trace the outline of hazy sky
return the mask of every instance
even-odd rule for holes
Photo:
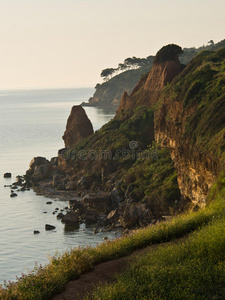
[[[149,55],[153,55],[163,46],[170,43],[176,43],[183,47],[201,46],[212,39],[217,42],[225,38],[225,19],[224,15],[225,9],[225,0],[170,0],[79,0],[0,0],[0,89],[51,87],[72,87],[95,86],[96,82],[101,82],[100,74],[102,69],[109,67],[115,67],[126,58],[130,56],[145,57]]]

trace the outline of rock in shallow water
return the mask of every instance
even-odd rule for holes
[[[79,217],[77,213],[73,212],[70,212],[68,213],[61,218],[62,222],[66,224],[65,225],[69,226],[73,226],[74,227],[79,228]]]
[[[12,174],[8,172],[6,173],[5,173],[3,177],[6,178],[11,178],[12,176]]]
[[[45,230],[48,230],[46,231],[50,230],[54,230],[56,227],[52,225],[48,224],[45,225]]]
[[[11,193],[10,197],[14,197],[19,196],[17,194],[13,192],[14,193]]]

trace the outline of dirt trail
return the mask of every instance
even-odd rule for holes
[[[66,286],[65,291],[55,297],[51,300],[82,300],[84,296],[88,293],[92,291],[97,284],[103,284],[107,282],[111,282],[115,281],[115,275],[124,272],[125,268],[129,266],[129,262],[133,261],[137,255],[147,252],[156,247],[162,246],[162,244],[154,245],[147,247],[143,249],[134,251],[131,255],[127,256],[117,259],[98,264],[94,268],[94,270],[88,273],[81,275],[79,279],[69,282]]]

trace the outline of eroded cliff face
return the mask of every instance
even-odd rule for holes
[[[173,80],[173,78],[179,74],[181,70],[181,66],[177,57],[176,59],[159,63],[155,63],[150,71],[147,75],[142,77],[132,92],[130,96],[125,92],[124,93],[120,103],[120,105],[117,111],[117,118],[127,118],[131,116],[134,109],[138,106],[145,105],[152,106],[158,102],[161,94],[164,87]]]
[[[205,206],[208,193],[220,172],[224,167],[225,133],[225,89],[224,70],[225,50],[221,49],[216,52],[201,52],[181,73],[181,67],[177,57],[172,60],[155,63],[147,76],[141,78],[138,84],[130,95],[124,93],[117,114],[116,118],[121,120],[130,118],[136,107],[144,105],[155,109],[154,128],[154,134],[156,142],[161,144],[161,148],[169,148],[177,171],[179,188],[185,204],[190,202],[192,209]]]
[[[177,171],[179,188],[184,199],[191,201],[192,208],[205,206],[207,195],[209,191],[219,174],[224,168],[225,132],[225,89],[224,70],[223,65],[225,57],[225,49],[217,53],[203,53],[196,58],[175,80],[163,93],[159,107],[155,114],[154,124],[155,128],[155,140],[160,143],[163,148],[169,148]]]
[[[208,192],[212,186],[220,170],[220,166],[218,158],[212,153],[204,151],[202,148],[192,144],[191,140],[191,136],[185,136],[185,125],[191,115],[194,113],[195,107],[185,110],[181,102],[175,101],[171,101],[171,99],[164,99],[160,109],[155,114],[155,139],[157,143],[160,143],[162,148],[170,148],[171,156],[175,163],[175,167],[177,171],[177,178],[181,194],[186,201],[191,201],[192,205],[190,206],[193,208],[197,206],[201,207],[205,206]]]
[[[181,70],[181,66],[178,58],[175,58],[177,59],[167,61],[160,63],[155,63],[152,69],[149,74],[147,79],[144,85],[144,90],[148,92],[149,94],[149,105],[155,104],[158,100],[161,94],[161,92],[165,85],[173,80],[173,78],[179,74]]]
[[[72,146],[78,142],[82,139],[87,137],[94,133],[93,128],[91,122],[87,116],[85,111],[82,106],[78,105],[79,106],[73,106],[71,110],[71,112],[67,121],[66,130],[62,138],[64,138],[63,139],[65,143],[65,147],[69,147]]]

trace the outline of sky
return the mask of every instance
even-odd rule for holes
[[[225,9],[225,0],[219,0],[154,0],[8,0],[0,0],[0,89],[45,88],[93,87],[102,80],[100,76],[101,71],[106,68],[114,68],[126,58],[131,56],[144,57],[155,54],[162,46],[172,43],[178,44],[182,47],[199,47],[211,40],[215,42],[225,39],[225,19],[224,15]]]

